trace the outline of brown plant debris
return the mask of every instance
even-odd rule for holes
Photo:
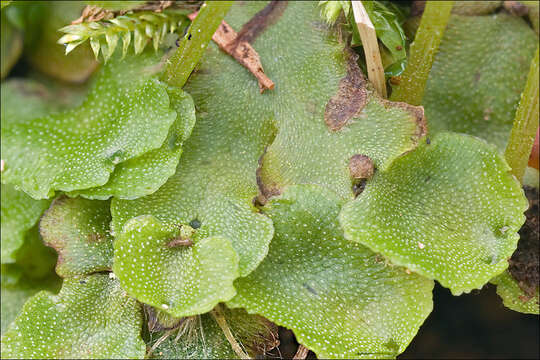
[[[224,51],[231,56],[250,71],[258,80],[260,91],[262,93],[267,89],[274,90],[274,83],[265,74],[258,54],[247,40],[251,41],[266,28],[270,21],[276,22],[276,12],[284,6],[275,6],[269,9],[271,11],[265,10],[274,3],[271,3],[251,19],[242,29],[240,33],[236,33],[234,29],[223,20],[221,24],[213,35],[212,40]],[[193,13],[188,16],[192,20],[196,17],[197,13]]]
[[[539,238],[540,234],[539,205],[539,193],[537,189],[528,186],[524,186],[525,193],[529,201],[529,208],[526,212],[526,222],[519,231],[520,239],[516,250],[509,261],[509,271],[512,276],[517,282],[522,291],[530,298],[534,297],[540,281],[540,257]]]
[[[72,25],[80,24],[84,22],[92,22],[111,19],[119,15],[123,15],[128,12],[127,10],[114,11],[108,10],[97,6],[87,5],[83,10],[81,17],[71,22]],[[174,1],[168,0],[166,1],[149,1],[142,5],[130,10],[129,11],[147,11],[162,12],[165,8],[169,7],[174,4]]]
[[[81,16],[77,19],[71,22],[72,25],[80,24],[84,22],[93,22],[102,20],[106,20],[114,18],[114,12],[95,6],[89,5],[83,9]]]

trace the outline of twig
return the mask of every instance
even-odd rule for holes
[[[309,349],[304,346],[305,345],[300,344],[298,348],[296,353],[293,358],[295,360],[301,360],[306,359],[307,355],[308,355]]]
[[[405,102],[413,105],[420,105],[422,100],[426,83],[433,63],[434,57],[437,52],[452,11],[453,1],[427,1],[414,41],[410,47],[410,52],[407,67],[399,79],[399,84],[393,87],[392,94],[390,100],[395,101]]]
[[[223,20],[220,25],[212,37],[212,40],[224,51],[231,56],[250,71],[258,80],[260,90],[261,94],[266,89],[274,90],[274,83],[265,74],[258,54],[250,44],[246,41],[241,40],[235,30]],[[198,14],[194,13],[188,16],[191,20]]]
[[[360,0],[353,0],[352,4],[354,15],[364,50],[369,79],[373,84],[378,93],[384,98],[387,98],[386,86],[384,72],[375,29],[365,9]]]
[[[252,359],[249,355],[244,352],[240,345],[234,337],[221,310],[220,304],[218,305],[210,312],[222,330],[225,336],[231,345],[232,348],[237,355],[242,359]]]
[[[190,27],[181,42],[179,47],[167,62],[164,77],[166,82],[173,86],[182,87],[206,50],[208,44],[216,30],[232,4],[232,1],[207,1],[202,6],[197,16],[193,21]]]
[[[508,144],[505,151],[505,157],[512,170],[512,174],[521,182],[530,156],[538,127],[539,113],[539,86],[538,82],[539,74],[539,48],[537,47],[534,59],[532,60],[526,84],[517,110]]]

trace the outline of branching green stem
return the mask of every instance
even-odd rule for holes
[[[526,84],[517,110],[509,140],[505,153],[505,157],[512,170],[512,174],[521,182],[526,169],[538,126],[539,114],[539,48],[537,47],[534,59],[532,60]]]
[[[412,105],[420,105],[422,100],[427,79],[431,69],[434,57],[438,50],[442,38],[451,14],[451,10],[453,5],[453,1],[427,1],[414,41],[410,47],[410,53],[407,66],[401,77],[399,85],[395,86],[394,85],[390,100],[395,101],[400,101],[408,103]]]
[[[232,4],[232,1],[207,1],[202,6],[197,16],[193,21],[186,34],[180,43],[179,47],[167,62],[164,74],[164,80],[171,85],[182,87],[197,64],[205,51],[210,40]]]

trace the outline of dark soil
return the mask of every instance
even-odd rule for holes
[[[504,307],[500,298],[496,293],[496,286],[488,284],[481,291],[477,290],[457,297],[452,295],[450,291],[436,284],[434,291],[434,309],[404,353],[398,358],[405,359],[462,359],[466,358],[483,359],[538,359],[540,355],[539,334],[539,323],[537,315],[519,313]]]
[[[530,297],[534,296],[539,285],[540,277],[540,245],[539,238],[540,234],[539,205],[539,193],[537,189],[525,186],[524,189],[529,202],[529,208],[525,213],[527,220],[519,232],[520,238],[517,248],[509,261],[509,272],[518,282],[521,289]]]

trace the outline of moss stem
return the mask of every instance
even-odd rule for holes
[[[505,151],[505,157],[512,170],[512,174],[521,182],[526,169],[535,138],[538,127],[539,115],[539,85],[538,81],[539,75],[539,48],[537,47],[534,59],[532,60],[526,84],[517,110],[508,144]]]
[[[168,59],[164,75],[164,80],[171,85],[179,87],[183,86],[203,55],[213,35],[231,6],[233,1],[207,1],[201,7],[196,18],[195,18],[174,54]]]
[[[390,99],[393,101],[399,101],[408,103],[412,105],[420,105],[423,97],[425,87],[432,64],[450,17],[453,1],[427,1],[414,41],[411,45],[407,67],[400,78],[399,84],[394,86]]]

